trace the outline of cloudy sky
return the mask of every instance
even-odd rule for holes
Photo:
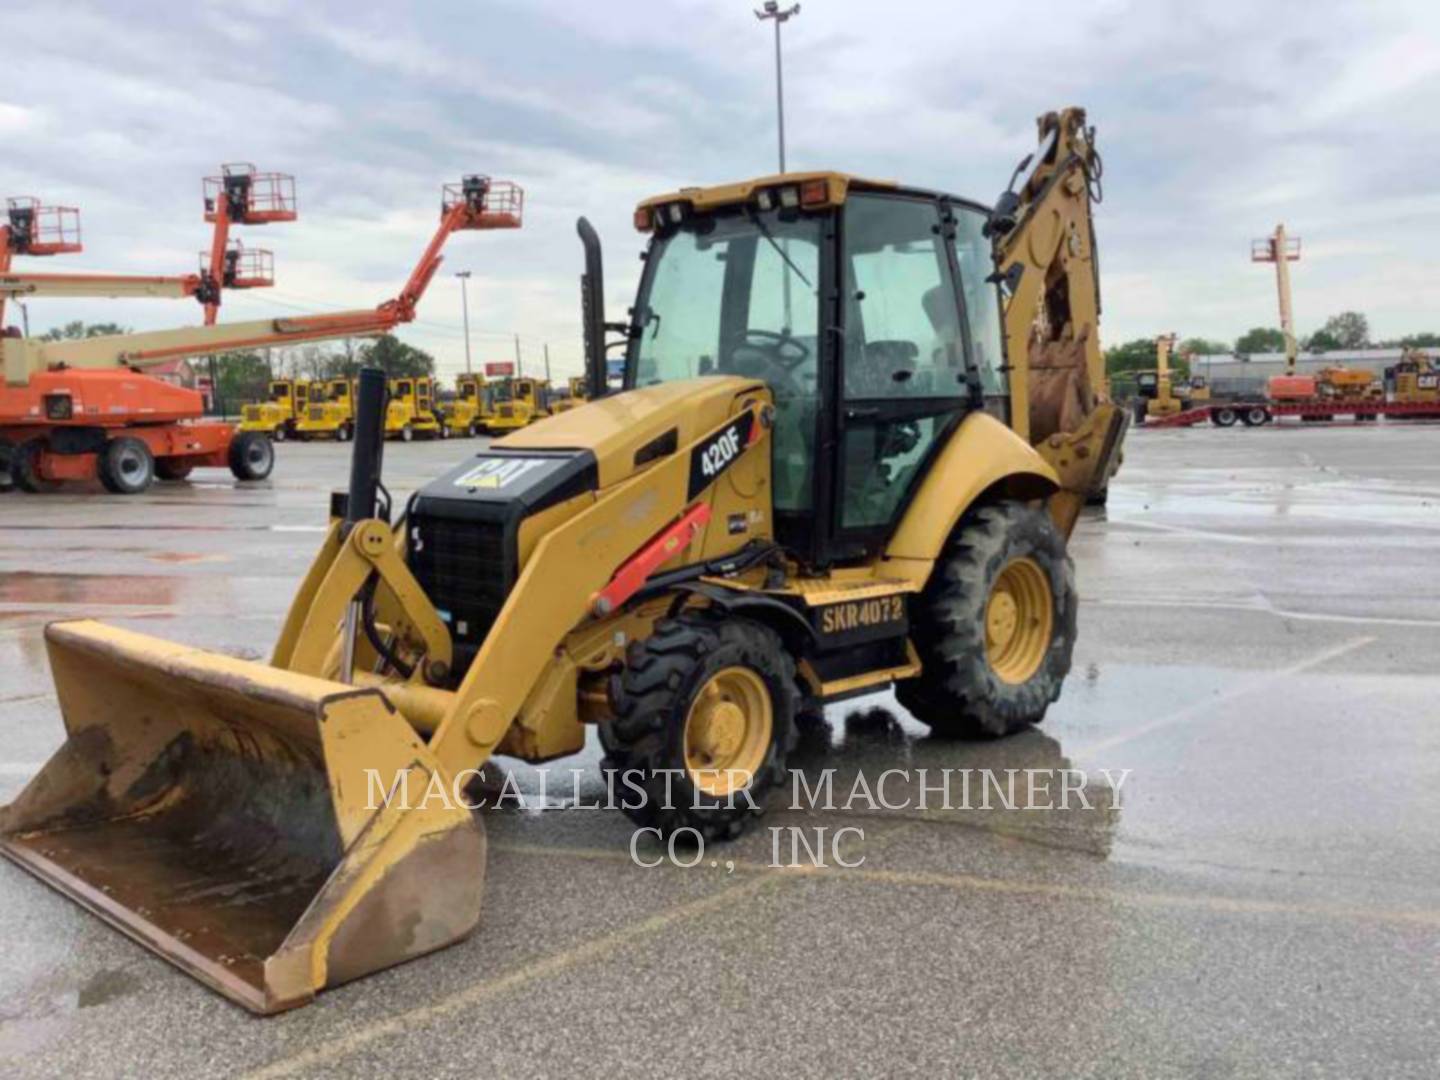
[[[0,192],[82,207],[86,253],[28,267],[171,273],[190,271],[205,240],[198,179],[233,159],[297,175],[302,220],[246,234],[277,254],[277,288],[227,296],[225,319],[371,305],[395,293],[435,224],[439,184],[476,170],[520,182],[528,193],[523,231],[459,234],[406,339],[436,353],[443,373],[463,365],[459,286],[450,272],[472,269],[471,313],[477,359],[508,359],[518,332],[529,365],[548,342],[557,375],[579,369],[577,214],[589,215],[607,243],[610,304],[619,315],[639,269],[630,209],[644,194],[774,171],[772,40],[744,0],[438,0],[408,4],[339,0],[192,0],[188,3],[50,1],[12,6],[5,16],[6,77],[0,84]],[[1301,332],[1347,306],[1366,312],[1377,337],[1440,328],[1440,4],[1381,0],[964,3],[953,0],[809,0],[785,31],[790,166],[830,167],[993,199],[1032,140],[1036,114],[1069,102],[1088,106],[1107,168],[1099,217],[1107,342],[1166,331],[1231,339],[1250,326],[1276,323],[1272,273],[1248,262],[1249,242],[1283,220],[1305,245],[1294,279]],[[32,330],[77,317],[147,327],[194,321],[195,311],[174,301],[32,302]]]

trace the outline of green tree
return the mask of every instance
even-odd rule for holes
[[[76,340],[104,336],[130,333],[129,328],[111,322],[87,324],[81,320],[74,320],[61,327],[55,327],[40,335],[40,340],[49,341]]]
[[[1333,316],[1326,320],[1321,332],[1327,333],[1339,342],[1338,348],[1355,349],[1366,348],[1369,344],[1369,330],[1368,321],[1363,314],[1353,311],[1345,311]]]
[[[1194,337],[1180,341],[1176,351],[1181,354],[1210,355],[1224,355],[1231,353],[1231,347],[1227,344],[1217,340]]]
[[[1267,352],[1283,352],[1285,348],[1285,337],[1281,330],[1270,328],[1256,327],[1251,329],[1237,339],[1234,350],[1236,354],[1245,355]]]
[[[1422,332],[1379,343],[1382,348],[1415,348],[1426,349],[1440,347],[1440,334],[1429,332]]]
[[[1322,328],[1314,333],[1303,343],[1305,349],[1314,352],[1326,352],[1344,348],[1343,343],[1330,329]]]
[[[264,400],[267,394],[270,371],[263,353],[247,350],[219,354],[214,359],[217,406],[225,412],[235,414],[244,403]],[[200,372],[205,373],[210,370],[208,358],[198,358],[195,362]]]
[[[389,377],[413,377],[433,374],[435,367],[434,358],[424,351],[404,343],[392,335],[386,334],[361,347],[358,352],[359,366],[381,367]]]

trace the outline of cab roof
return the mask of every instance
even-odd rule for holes
[[[869,179],[835,171],[790,172],[706,187],[689,187],[643,200],[637,206],[637,219],[641,212],[660,206],[678,203],[686,204],[693,210],[702,212],[753,201],[762,190],[824,184],[824,199],[806,201],[805,206],[812,208],[832,207],[843,204],[851,187],[876,190],[895,190],[900,186],[894,181]]]

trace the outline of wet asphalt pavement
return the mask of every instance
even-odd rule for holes
[[[486,813],[491,850],[484,924],[469,942],[323,995],[310,1007],[263,1021],[224,1001],[10,864],[0,862],[0,1077],[283,1075],[354,1077],[559,1075],[1434,1076],[1440,1072],[1440,426],[1336,426],[1133,433],[1107,510],[1082,522],[1073,546],[1082,603],[1074,672],[1042,730],[984,745],[931,741],[888,694],[834,706],[791,763],[816,783],[829,768],[837,798],[898,768],[884,806],[772,811],[764,825],[825,837],[848,827],[825,869],[773,868],[772,836],[763,829],[684,868],[633,864],[628,821],[617,811],[508,809]],[[241,488],[216,471],[133,498],[73,494],[0,497],[0,802],[12,798],[63,737],[40,635],[45,621],[84,614],[246,657],[264,658],[323,528],[328,490],[345,482],[343,447],[285,444],[272,483]],[[920,769],[1084,770],[1083,798],[1052,809],[925,805],[913,785]],[[456,442],[387,447],[387,482],[399,497],[473,447]],[[584,794],[599,785],[594,742],[572,765]],[[534,770],[516,768],[519,787],[535,792]]]

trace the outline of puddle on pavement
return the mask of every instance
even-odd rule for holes
[[[771,793],[766,820],[773,824],[787,813],[827,816],[840,825],[878,819],[914,821],[979,830],[1031,843],[1101,856],[1110,854],[1124,799],[1101,772],[1074,767],[1057,740],[1037,728],[994,741],[964,741],[934,738],[919,722],[901,719],[898,705],[886,706],[886,697],[876,697],[868,707],[831,706],[824,719],[807,722],[787,762],[789,777]],[[543,767],[505,759],[493,759],[467,797],[484,801],[487,815],[532,815],[610,802],[594,740],[580,755]],[[626,789],[617,780],[615,800],[626,798]]]
[[[154,575],[137,575],[61,574],[15,571],[0,575],[0,602],[40,604],[94,604],[149,606],[174,604],[184,586],[183,579]]]

